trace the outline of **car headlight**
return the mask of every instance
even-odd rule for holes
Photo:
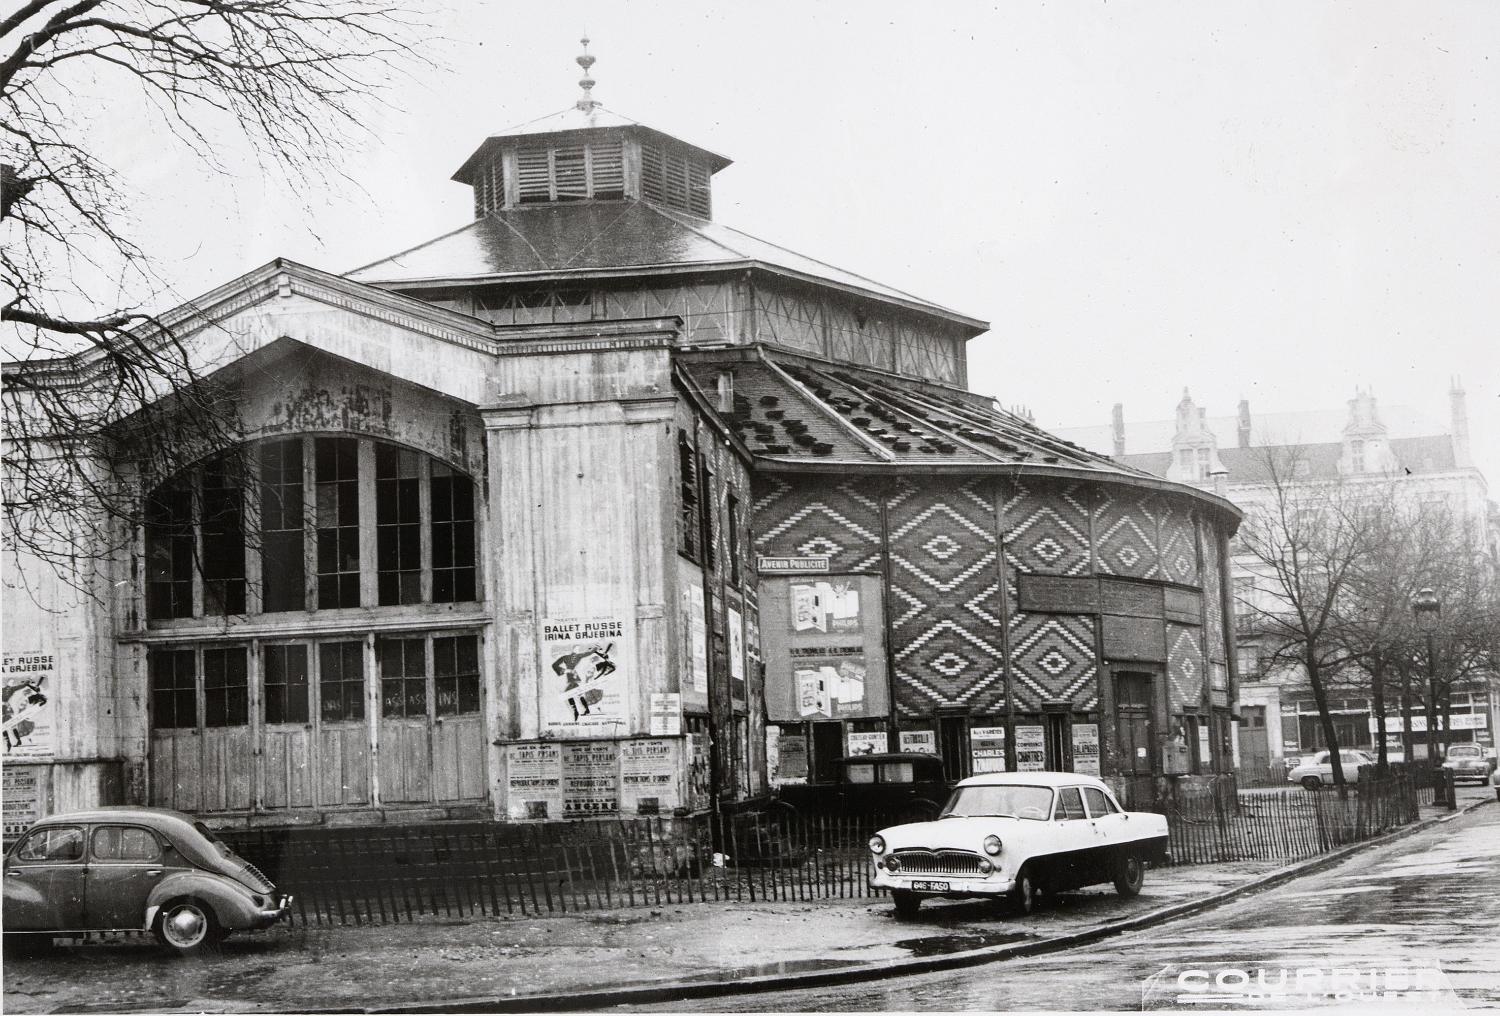
[[[978,862],[978,869],[981,874],[988,875],[993,871],[994,865],[986,858],[981,858]]]
[[[986,854],[993,856],[997,856],[1001,853],[1002,847],[1002,842],[998,836],[991,834],[986,837],[983,842],[983,848]]]
[[[877,834],[870,838],[869,843],[869,848],[873,853],[878,855],[884,853],[886,846],[884,838]]]
[[[901,863],[898,857],[892,856],[885,860],[885,865],[888,870],[893,873],[898,872],[901,867]]]

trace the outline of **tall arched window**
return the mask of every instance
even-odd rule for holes
[[[302,436],[256,442],[212,459],[154,489],[145,501],[145,602],[148,622],[197,617],[479,601],[474,480],[431,455],[366,437]]]

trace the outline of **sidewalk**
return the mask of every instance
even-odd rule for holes
[[[142,940],[61,948],[45,959],[6,962],[6,1012],[165,1010],[210,1011],[277,1011],[419,1005],[471,999],[573,994],[656,982],[727,981],[887,963],[1007,944],[1026,944],[1098,928],[1249,884],[1286,866],[1280,861],[1263,861],[1152,870],[1140,898],[1125,901],[1103,886],[1050,899],[1028,920],[983,901],[927,901],[917,921],[898,922],[887,900],[695,904],[545,917],[427,919],[408,924],[371,927],[289,928],[229,939],[219,955],[199,960],[178,960]],[[1487,787],[1459,793],[1461,809],[1494,799]],[[1450,813],[1424,806],[1421,825]]]

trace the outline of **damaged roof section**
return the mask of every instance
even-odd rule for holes
[[[790,355],[759,346],[741,350],[679,354],[686,374],[762,465],[822,463],[850,465],[949,466],[989,467],[999,465],[1057,467],[1144,478],[1150,475],[1052,436],[1025,419],[999,409],[989,399],[939,385],[920,383],[878,371]],[[721,386],[719,376],[728,374],[728,382]]]

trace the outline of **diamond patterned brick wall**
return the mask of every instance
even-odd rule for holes
[[[1188,507],[1160,498],[1157,503],[1159,507],[1160,557],[1163,579],[1187,585],[1199,585],[1199,564],[1197,555],[1194,520]]]
[[[892,621],[898,714],[907,717],[926,715],[941,706],[965,706],[976,712],[997,711],[1004,703],[1004,670],[1000,627],[993,484],[979,479],[960,486],[902,482],[889,497],[887,507],[892,573],[887,605]]]
[[[880,571],[882,563],[880,503],[871,486],[855,479],[832,483],[826,479],[796,482],[762,475],[756,478],[754,508],[756,553],[769,556],[829,556],[832,573]]]
[[[1196,626],[1189,626],[1167,622],[1168,672],[1170,691],[1170,711],[1199,713],[1202,706],[1202,695],[1205,672],[1200,639],[1200,629]]]
[[[1012,682],[1018,711],[1039,711],[1044,700],[1070,700],[1076,709],[1091,710],[1097,707],[1097,668],[1093,618],[1089,616],[1040,614],[1012,615],[1009,626],[1009,638],[1012,661]]]
[[[1205,521],[1200,524],[1200,537],[1203,556],[1203,593],[1207,616],[1209,656],[1211,660],[1221,662],[1226,660],[1226,638],[1223,620],[1221,561],[1218,532],[1211,523]]]
[[[1083,483],[1049,484],[1026,480],[1007,480],[1002,487],[1006,564],[1025,574],[1078,576],[1090,574],[1089,525],[1089,490]]]
[[[1159,550],[1159,522],[1162,501],[1153,493],[1132,491],[1121,487],[1099,486],[1096,490],[1094,537],[1097,542],[1098,569],[1104,574],[1147,579],[1162,579]]]

